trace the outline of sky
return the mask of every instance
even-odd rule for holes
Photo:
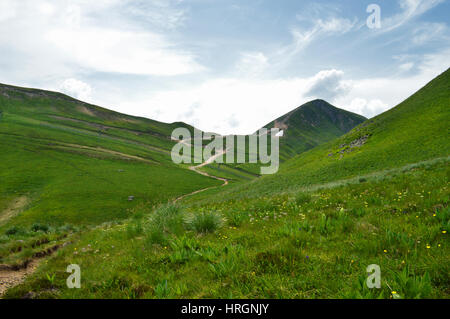
[[[78,99],[124,113],[167,122],[183,121],[203,130],[224,134],[248,134],[309,100],[321,98],[336,106],[370,118],[395,106],[450,67],[449,0],[346,0],[340,1],[260,0],[58,0],[0,0],[0,83],[59,91]],[[367,10],[372,3],[379,7],[379,25],[374,25],[377,11]]]

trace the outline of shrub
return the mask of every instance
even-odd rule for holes
[[[147,244],[158,244],[162,245],[168,242],[167,235],[172,234],[177,235],[182,233],[184,229],[184,225],[183,214],[180,206],[172,203],[159,206],[153,213],[153,215],[148,225],[146,228],[141,230],[146,232],[146,240]]]
[[[5,231],[5,234],[9,236],[12,235],[16,234],[20,232],[20,228],[16,227],[18,226],[14,226],[9,228]]]
[[[36,223],[31,226],[31,230],[34,232],[42,231],[44,232],[48,232],[49,230],[49,226],[44,224]]]
[[[175,204],[170,203],[165,205],[161,206],[155,210],[151,223],[153,226],[158,227],[165,232],[177,234],[181,233],[183,230],[183,216],[182,211],[180,206]]]
[[[189,223],[192,229],[199,233],[211,233],[215,231],[220,227],[222,223],[221,216],[218,214],[214,212],[201,212],[203,213],[196,214]]]

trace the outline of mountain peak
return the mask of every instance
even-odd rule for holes
[[[315,99],[300,106],[285,114],[264,126],[266,128],[278,128],[285,131],[280,142],[283,150],[286,150],[285,158],[301,153],[315,146],[333,139],[346,133],[359,124],[367,119],[360,115],[340,109],[321,99]]]

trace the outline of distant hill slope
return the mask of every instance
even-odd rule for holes
[[[216,180],[203,176],[174,164],[171,159],[170,151],[175,142],[170,139],[172,129],[183,126],[193,131],[192,126],[182,123],[164,123],[148,119],[126,115],[76,100],[60,93],[11,86],[0,84],[0,228],[4,223],[25,224],[44,222],[52,224],[73,223],[96,223],[129,216],[136,205],[153,205],[205,187],[222,184]],[[11,208],[18,199],[25,204],[11,212]],[[128,196],[134,196],[133,201],[128,201]]]
[[[284,130],[284,135],[280,140],[280,148],[281,160],[287,159],[346,133],[359,124],[367,119],[360,115],[337,108],[323,100],[318,99],[306,103],[300,106],[288,113],[265,125],[264,128],[271,128],[275,127]]]
[[[376,171],[399,167],[403,165],[440,157],[448,157],[450,153],[449,125],[450,121],[450,68],[410,97],[395,107],[359,125],[346,134],[298,155],[283,163],[276,174],[264,176],[257,180],[227,190],[228,195],[222,192],[217,200],[221,200],[233,197],[259,196],[292,190],[314,184],[320,184],[367,174]]]
[[[185,127],[192,131],[193,127],[185,123],[180,122],[170,123],[164,123],[146,118],[127,115],[81,101],[61,93],[43,90],[18,87],[0,83],[0,104],[3,111],[19,114],[29,114],[46,116],[48,120],[55,119],[59,121],[75,119],[88,121],[94,124],[99,123],[99,129],[119,128],[128,129],[136,133],[135,135],[145,134],[169,138],[173,129],[179,127]]]
[[[279,151],[280,161],[283,162],[316,146],[329,141],[344,134],[367,119],[363,116],[334,107],[326,101],[317,99],[304,104],[269,123],[262,127],[268,129],[276,127],[283,131],[284,136],[280,138],[280,147]],[[240,179],[245,180],[254,179],[260,172],[260,164],[217,164],[213,163],[203,168],[203,170],[215,175],[233,179]],[[246,155],[248,158],[248,146],[246,143]]]
[[[281,175],[297,176],[297,181],[305,177],[300,177],[308,171],[308,176],[321,182],[332,179],[351,176],[366,173],[376,169],[383,169],[443,156],[450,155],[449,125],[450,121],[450,70],[447,70],[410,97],[395,107],[365,122],[341,137],[329,143],[323,145],[303,156],[297,156],[288,162],[280,171]]]

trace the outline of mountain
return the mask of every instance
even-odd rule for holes
[[[129,130],[137,135],[152,136],[170,140],[170,136],[173,129],[179,127],[185,127],[192,131],[193,127],[185,123],[177,122],[168,124],[146,118],[127,115],[87,103],[83,102],[61,93],[37,89],[33,89],[14,86],[4,84],[0,84],[0,88],[1,106],[3,111],[18,114],[32,114],[36,116],[42,117],[49,121],[66,122],[72,122],[65,124],[79,126],[72,123],[78,123],[89,122],[91,127],[99,131],[105,131],[117,129]]]
[[[337,108],[323,100],[317,99],[306,103],[298,107],[264,126],[264,128],[278,128],[284,131],[284,135],[280,140],[280,149],[281,161],[289,158],[346,133],[354,127],[366,120],[363,116]]]
[[[363,123],[341,137],[329,143],[324,144],[309,153],[294,157],[280,171],[281,175],[297,176],[296,180],[307,180],[306,175],[318,182],[324,182],[330,179],[345,178],[356,175],[363,174],[379,169],[385,169],[434,158],[450,155],[450,141],[448,137],[448,123],[450,123],[450,70],[447,70],[427,84],[427,85],[395,107]]]
[[[0,260],[2,268],[20,267],[32,256],[41,255],[56,245],[53,239],[59,240],[60,250],[39,267],[28,279],[7,291],[5,298],[222,298],[322,298],[402,299],[425,298],[449,298],[449,245],[450,218],[448,181],[450,144],[448,131],[450,98],[450,72],[446,71],[396,107],[355,127],[344,135],[326,142],[283,162],[278,173],[249,181],[211,189],[185,198],[176,205],[170,204],[153,208],[148,205],[132,207],[132,218],[122,219],[120,224],[101,225],[73,233],[68,227],[50,229],[44,234],[45,224],[24,228],[0,229]],[[17,166],[25,169],[37,150],[28,145],[16,162],[3,163],[18,144],[1,153],[0,188],[4,180],[5,169],[13,166],[15,174],[23,174]],[[90,192],[66,192],[77,202],[87,201],[95,207],[100,200],[97,189],[108,191],[107,186],[99,182]],[[82,265],[82,289],[67,289],[67,274],[63,272],[69,264]],[[376,264],[382,272],[381,286],[376,289],[367,288],[367,266]],[[51,197],[54,201],[48,207],[49,212],[66,204],[63,197],[48,193],[45,187],[37,193],[42,198]],[[104,171],[104,161],[89,162],[97,167],[89,172],[103,178],[110,178],[117,173],[109,168]],[[55,162],[33,165],[34,174],[54,171]],[[139,181],[141,170],[127,177],[142,187],[151,186],[155,178],[146,185]],[[153,192],[173,192],[172,187],[166,184],[153,188]],[[70,163],[86,170],[83,158]],[[72,184],[79,176],[57,181]],[[6,178],[8,186],[14,185],[15,175]],[[23,191],[27,182],[9,190]],[[58,153],[46,152],[56,158]],[[29,209],[21,214],[31,214]]]
[[[450,144],[448,126],[450,122],[450,70],[446,70],[417,92],[398,105],[383,113],[360,124],[344,135],[322,144],[310,150],[300,154],[282,163],[277,174],[265,176],[250,184],[239,186],[228,190],[245,198],[249,193],[241,191],[244,188],[251,190],[251,194],[270,193],[277,191],[284,191],[314,184],[320,184],[367,174],[375,171],[393,168],[408,164],[450,155]],[[226,198],[222,193],[220,198]]]
[[[317,99],[304,104],[269,123],[262,127],[267,129],[274,128],[278,128],[283,131],[283,135],[280,139],[280,146],[279,151],[280,161],[283,162],[316,146],[329,141],[344,134],[367,119],[360,115],[337,108],[323,100]],[[261,164],[252,164],[248,163],[238,164],[218,164],[212,163],[202,168],[203,171],[234,180],[250,180],[259,176]],[[248,157],[248,147],[247,143],[245,151]]]
[[[449,189],[450,157],[449,125],[450,121],[450,70],[447,70],[397,106],[357,126],[345,134],[282,162],[278,173],[263,176],[250,182],[232,185],[222,190],[215,189],[186,199],[184,204],[193,211],[214,212],[224,215],[229,223],[217,235],[209,237],[207,243],[202,238],[201,247],[206,250],[227,245],[232,252],[206,262],[186,262],[186,267],[176,269],[197,278],[210,269],[216,277],[203,277],[207,287],[196,287],[191,295],[215,298],[230,295],[240,298],[273,297],[290,298],[448,298],[450,247],[447,240],[450,227]],[[381,289],[368,289],[366,268],[373,263],[384,269]],[[173,279],[171,285],[180,285],[184,281]],[[170,264],[165,264],[157,269],[170,269]],[[228,284],[226,288],[219,286],[223,281]]]
[[[7,222],[18,225],[39,222],[54,224],[74,223],[79,224],[99,223],[129,216],[137,205],[154,205],[201,188],[221,184],[220,182],[175,165],[171,160],[170,151],[175,142],[170,139],[172,129],[182,126],[192,130],[192,126],[182,123],[164,123],[144,118],[126,115],[80,101],[60,93],[12,86],[1,84],[0,92],[0,227]],[[134,196],[132,200],[128,201],[128,196]]]

